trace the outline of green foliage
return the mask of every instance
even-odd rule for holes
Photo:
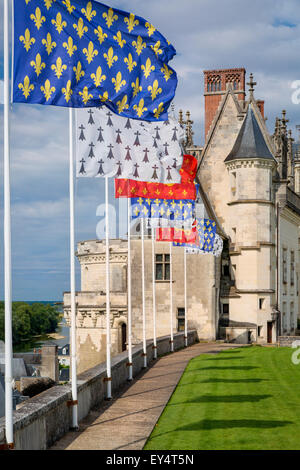
[[[60,312],[54,307],[49,304],[45,305],[41,303],[28,304],[25,302],[13,302],[12,306],[13,338],[13,343],[16,344],[29,339],[33,336],[55,332],[59,321]],[[5,317],[4,310],[4,302],[0,300],[0,340],[4,340],[4,328],[5,324],[4,317]]]

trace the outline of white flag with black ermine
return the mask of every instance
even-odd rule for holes
[[[183,161],[183,153],[181,143],[184,137],[183,129],[175,118],[171,117],[166,121],[151,122],[125,118],[113,113],[104,106],[99,108],[83,109],[76,109],[76,177],[110,177],[131,179],[141,181],[171,184],[181,182],[181,176],[179,172]]]

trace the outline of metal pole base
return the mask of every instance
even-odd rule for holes
[[[129,369],[128,370],[128,376],[127,381],[132,381],[133,379],[133,370],[132,363],[128,363],[127,365]]]
[[[170,351],[173,352],[174,352],[174,344],[173,340],[170,340]]]
[[[184,340],[185,345],[184,343],[185,347],[188,347],[188,339],[186,336],[184,339]]]
[[[148,354],[144,353],[142,355],[144,359],[144,361],[143,368],[147,368],[147,355]]]
[[[153,359],[156,360],[157,360],[157,346],[153,346]]]
[[[103,379],[107,384],[107,395],[105,399],[107,400],[111,400],[112,396],[111,391],[111,381],[112,381],[111,377],[107,377]]]

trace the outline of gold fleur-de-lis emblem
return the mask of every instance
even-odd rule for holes
[[[80,80],[82,76],[83,77],[85,74],[85,73],[82,69],[82,65],[80,61],[79,62],[78,60],[76,68],[74,65],[73,70],[75,73],[77,84]]]
[[[122,39],[122,35],[120,31],[119,30],[115,36],[113,36],[113,39],[117,41],[120,47],[123,48],[123,47],[126,43],[126,40],[124,39]]]
[[[28,76],[26,75],[24,79],[24,83],[20,83],[18,84],[18,88],[22,90],[23,94],[25,97],[27,99],[31,92],[32,91],[34,90],[34,85],[32,84],[30,84],[30,80]]]
[[[127,101],[128,100],[127,95],[125,95],[122,100],[118,101],[117,103],[118,109],[118,113],[121,114],[124,110],[129,108],[129,104],[128,106]]]
[[[44,0],[44,3],[48,11],[52,6],[52,4],[57,0]]]
[[[147,111],[147,109],[148,108],[144,107],[144,99],[142,99],[139,101],[139,105],[134,105],[133,108],[136,112],[138,117],[142,117],[143,113]]]
[[[33,59],[30,63],[31,66],[34,67],[37,77],[41,74],[42,70],[46,67],[46,64],[45,63],[41,61],[41,56],[39,53],[36,55],[35,62]]]
[[[130,73],[131,71],[132,73],[132,69],[133,70],[136,65],[137,67],[137,62],[133,61],[132,55],[130,52],[127,58],[124,58],[124,62],[127,63],[127,67]]]
[[[165,80],[166,80],[166,82],[168,81],[173,73],[173,71],[169,68],[168,67],[165,63],[164,65],[161,69],[161,72],[163,72]]]
[[[149,57],[146,62],[146,65],[142,65],[141,68],[144,72],[145,79],[146,78],[148,78],[151,73],[151,72],[155,70],[155,66],[151,64],[151,61]]]
[[[153,25],[148,22],[146,22],[145,25],[148,30],[148,36],[151,37],[154,33],[156,30],[156,29]]]
[[[77,34],[79,37],[81,39],[85,32],[88,32],[88,27],[86,26],[84,26],[84,22],[82,18],[80,17],[78,20],[78,24],[73,24],[73,28],[76,30]]]
[[[44,86],[41,86],[40,88],[44,95],[47,101],[51,98],[52,92],[53,94],[56,90],[57,89],[53,86],[51,87],[50,81],[47,79],[45,82]]]
[[[31,0],[25,0],[26,5],[28,5]]]
[[[163,105],[165,103],[161,102],[158,107],[159,108],[154,109],[154,116],[157,120],[158,119],[164,110]]]
[[[140,55],[141,54],[143,49],[146,48],[146,43],[143,43],[142,37],[140,36],[138,36],[137,41],[133,41],[132,44],[135,48],[138,55]]]
[[[89,22],[93,19],[94,16],[96,16],[96,11],[92,9],[92,3],[90,0],[87,4],[85,9],[83,8],[82,7],[81,11],[86,17]]]
[[[101,44],[103,43],[108,36],[105,32],[104,34],[103,31],[101,27],[99,25],[98,28],[93,30],[96,36],[97,36],[100,43]]]
[[[69,35],[68,42],[63,42],[63,47],[66,49],[69,56],[72,57],[72,56],[77,49],[77,47],[73,42],[73,38],[70,36]]]
[[[102,15],[106,22],[108,28],[110,28],[112,25],[114,21],[118,19],[118,16],[114,14],[114,12],[112,8],[109,8],[108,13],[103,13],[103,15]]]
[[[47,9],[48,10],[52,7],[52,3],[56,2],[56,0],[44,0],[45,6]]]
[[[62,21],[62,18],[61,13],[57,13],[56,18],[57,19],[52,19],[52,24],[54,24],[59,34],[63,31],[63,27],[64,29],[67,25],[67,23],[66,21]]]
[[[116,56],[114,56],[114,52],[112,47],[110,47],[108,51],[108,52],[103,54],[104,57],[107,61],[108,66],[110,69],[113,65],[118,59],[118,57]]]
[[[67,70],[67,65],[63,64],[62,61],[61,57],[58,57],[56,61],[56,64],[52,64],[51,67],[51,69],[55,71],[55,76],[56,74],[57,78],[60,78],[65,70]]]
[[[88,49],[85,48],[84,47],[83,52],[86,56],[86,58],[89,64],[93,61],[94,57],[98,55],[98,50],[94,49],[94,45],[92,41],[90,41],[88,45]]]
[[[152,87],[150,84],[148,87],[148,91],[152,92],[151,93],[152,102],[154,99],[156,99],[157,95],[162,93],[162,89],[160,88],[159,87],[158,80],[154,80]]]
[[[108,99],[108,92],[106,91],[101,95],[99,95],[99,97],[102,102],[106,102]]]
[[[92,78],[96,87],[100,86],[102,82],[106,80],[106,77],[103,73],[102,75],[102,70],[100,66],[99,65],[96,71],[96,74],[91,74],[91,78]]]
[[[139,20],[135,19],[135,15],[131,13],[130,13],[129,17],[125,17],[124,20],[125,23],[127,23],[127,26],[129,33],[139,24]]]
[[[31,37],[33,38],[30,37],[30,32],[28,28],[25,30],[24,37],[22,34],[19,38],[19,39],[24,45],[24,47],[26,50],[28,52],[30,48],[35,42],[35,38]]]
[[[74,7],[76,6],[71,5],[71,1],[69,0],[65,0],[61,2],[66,6],[66,7],[70,15],[71,13],[72,15],[73,10],[77,9]]]
[[[53,41],[52,43],[52,38],[50,33],[47,34],[47,39],[43,39],[42,42],[42,44],[44,44],[46,48],[46,50],[49,56],[51,54],[52,50],[56,47],[56,43]]]
[[[157,41],[155,45],[153,46],[151,46],[151,48],[154,52],[157,57],[162,54],[162,49],[160,49],[160,41]]]
[[[62,90],[61,90],[64,96],[67,103],[68,103],[71,98],[72,93],[73,95],[73,90],[71,88],[71,80],[68,80],[66,87],[62,88]]]
[[[30,16],[30,19],[34,21],[35,25],[38,30],[42,27],[43,22],[47,21],[46,20],[45,16],[42,16],[40,8],[37,7],[35,11],[35,14],[32,13]]]
[[[93,95],[89,93],[88,87],[86,85],[81,93],[80,91],[79,94],[82,98],[83,103],[86,104],[87,104],[88,101],[92,98],[93,98]]]
[[[132,82],[131,87],[132,85],[133,91],[133,97],[135,97],[141,90],[142,92],[142,86],[140,86],[139,79],[139,77],[137,77],[135,82]]]
[[[114,79],[113,77],[112,79],[112,83],[115,83],[115,91],[118,92],[119,92],[122,87],[126,85],[126,82],[123,78],[122,80],[122,75],[120,71],[119,71]]]

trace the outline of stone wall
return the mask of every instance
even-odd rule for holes
[[[57,440],[69,431],[72,421],[72,410],[67,405],[68,400],[71,400],[71,385],[55,386],[29,400],[18,410],[14,412],[14,440],[16,450],[46,450]],[[104,363],[86,371],[78,376],[78,415],[79,421],[89,414],[91,409],[98,405],[105,399],[106,385],[103,381],[106,375],[106,367]],[[128,372],[127,364],[128,358],[128,352],[123,352],[112,359],[112,394],[127,382]],[[133,375],[135,376],[143,369],[142,345],[138,345],[133,350]],[[157,342],[157,351],[159,356],[170,352],[169,336],[159,338]],[[184,333],[179,333],[174,336],[174,351],[184,347]],[[0,443],[4,443],[5,435],[5,418],[0,418]],[[197,340],[197,334],[194,330],[188,332],[188,345],[194,344]],[[147,341],[147,359],[149,364],[153,357],[152,341]]]
[[[279,336],[278,339],[278,345],[282,347],[292,347],[292,344],[297,341],[299,342],[298,348],[300,345],[300,336]]]

